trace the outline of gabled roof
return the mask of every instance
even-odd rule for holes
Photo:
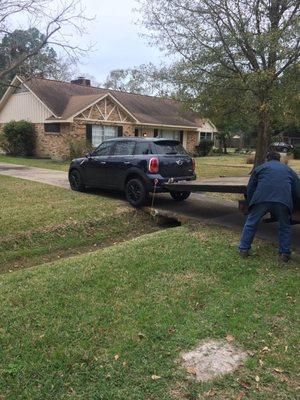
[[[192,128],[199,128],[202,124],[199,115],[192,111],[188,111],[184,110],[183,103],[175,100],[155,97],[131,93],[88,86],[72,83],[39,78],[24,79],[18,76],[18,79],[54,114],[48,119],[63,120],[61,121],[69,120],[101,99],[108,95],[120,104],[138,123],[159,126],[181,127]]]

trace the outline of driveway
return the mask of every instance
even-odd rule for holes
[[[67,174],[66,172],[40,168],[26,166],[22,165],[18,165],[7,163],[0,163],[0,174],[33,181],[70,189]]]
[[[172,200],[168,194],[161,194],[156,196],[154,206],[157,213],[169,216],[184,220],[189,219],[193,219],[231,228],[240,232],[243,226],[245,218],[238,210],[236,202],[213,199],[203,194],[194,193],[187,201],[181,203],[177,203]],[[61,187],[66,189],[70,189],[66,172],[4,163],[0,163],[0,174],[29,180]],[[270,224],[262,223],[259,229],[258,234],[260,237],[274,243],[277,243],[277,223]],[[300,225],[293,225],[293,248],[300,252]],[[121,194],[114,194],[110,192],[101,191],[101,195],[122,199],[125,197]]]

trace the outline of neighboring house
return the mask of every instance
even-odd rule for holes
[[[191,153],[195,153],[196,147],[201,139],[213,139],[217,128],[208,120],[203,120],[194,111],[184,111],[182,103],[174,100],[148,96],[92,87],[89,80],[80,78],[69,83],[39,78],[24,79],[17,75],[0,101],[0,126],[12,120],[27,120],[35,124],[37,141],[36,155],[40,157],[50,157],[54,159],[65,159],[69,157],[70,149],[70,142],[78,140],[88,140],[94,148],[106,139],[121,136],[159,137],[180,140],[186,149]]]

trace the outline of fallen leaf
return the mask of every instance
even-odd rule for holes
[[[259,364],[261,367],[265,364],[264,363],[260,358],[259,360]]]
[[[210,389],[209,391],[204,393],[204,397],[212,397],[216,396],[217,393],[216,392],[214,389]]]
[[[251,383],[250,383],[246,381],[239,380],[238,382],[240,386],[241,386],[246,389],[249,389],[251,387]]]
[[[186,369],[187,373],[191,374],[192,375],[196,375],[196,371],[194,367],[187,367]]]
[[[282,373],[285,371],[282,369],[278,368],[274,368],[274,371],[278,373]]]
[[[138,334],[139,339],[142,339],[146,337],[146,335],[140,332]]]
[[[260,380],[259,376],[255,376],[255,380],[256,382],[260,382]]]
[[[168,334],[170,335],[176,332],[176,329],[174,327],[170,327],[169,329],[168,327]]]
[[[161,377],[157,375],[153,375],[152,374],[151,379],[155,381],[161,379]]]
[[[127,361],[125,361],[122,363],[123,367],[127,366],[128,362],[127,364]]]
[[[260,351],[265,352],[270,352],[270,348],[266,346]]]
[[[230,343],[234,341],[234,336],[229,334],[226,336],[226,339],[229,344]]]
[[[245,397],[245,393],[244,392],[240,392],[237,397],[236,400],[241,400]]]
[[[114,358],[116,361],[120,358],[119,354],[116,354],[114,357]]]

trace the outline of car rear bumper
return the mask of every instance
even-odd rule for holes
[[[179,177],[167,178],[163,177],[160,175],[154,175],[148,176],[147,183],[147,188],[151,193],[154,189],[155,186],[155,192],[169,192],[169,190],[165,188],[164,184],[172,182],[189,181],[191,181],[196,179],[196,175],[194,174],[192,175]]]

